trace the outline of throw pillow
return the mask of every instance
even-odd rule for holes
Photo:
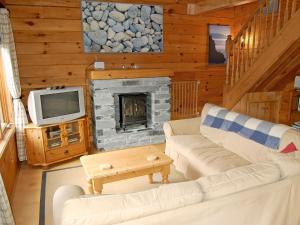
[[[281,153],[289,153],[297,151],[297,147],[295,146],[293,142],[291,142],[291,143],[287,145],[284,149],[281,150]]]

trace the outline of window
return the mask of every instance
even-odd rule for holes
[[[12,118],[13,113],[12,108],[12,101],[6,84],[5,75],[3,67],[3,59],[4,55],[1,47],[0,56],[0,140],[2,139],[7,127],[12,121],[13,116]]]

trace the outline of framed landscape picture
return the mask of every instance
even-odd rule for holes
[[[93,0],[81,0],[82,25],[83,33],[84,52],[89,53],[135,53],[140,52],[144,53],[149,52],[163,52],[163,7],[159,5],[133,4],[109,2],[104,2]]]
[[[208,63],[211,64],[225,64],[227,60],[226,49],[226,44],[227,36],[230,35],[230,26],[226,25],[209,25],[208,29],[209,33],[209,44],[208,59]]]

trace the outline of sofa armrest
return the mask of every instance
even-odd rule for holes
[[[187,135],[198,134],[200,133],[200,129],[201,117],[196,117],[196,118],[177,120],[176,120],[165,122],[163,127],[166,138],[171,136],[178,135]]]
[[[68,200],[79,197],[80,196],[85,194],[83,189],[79,186],[75,185],[66,185],[59,187],[55,192],[53,198],[53,217],[54,225],[61,225],[61,218],[64,205],[64,203]]]

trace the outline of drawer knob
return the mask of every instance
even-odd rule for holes
[[[65,150],[64,153],[64,154],[68,155],[66,154],[69,154],[69,150]]]

